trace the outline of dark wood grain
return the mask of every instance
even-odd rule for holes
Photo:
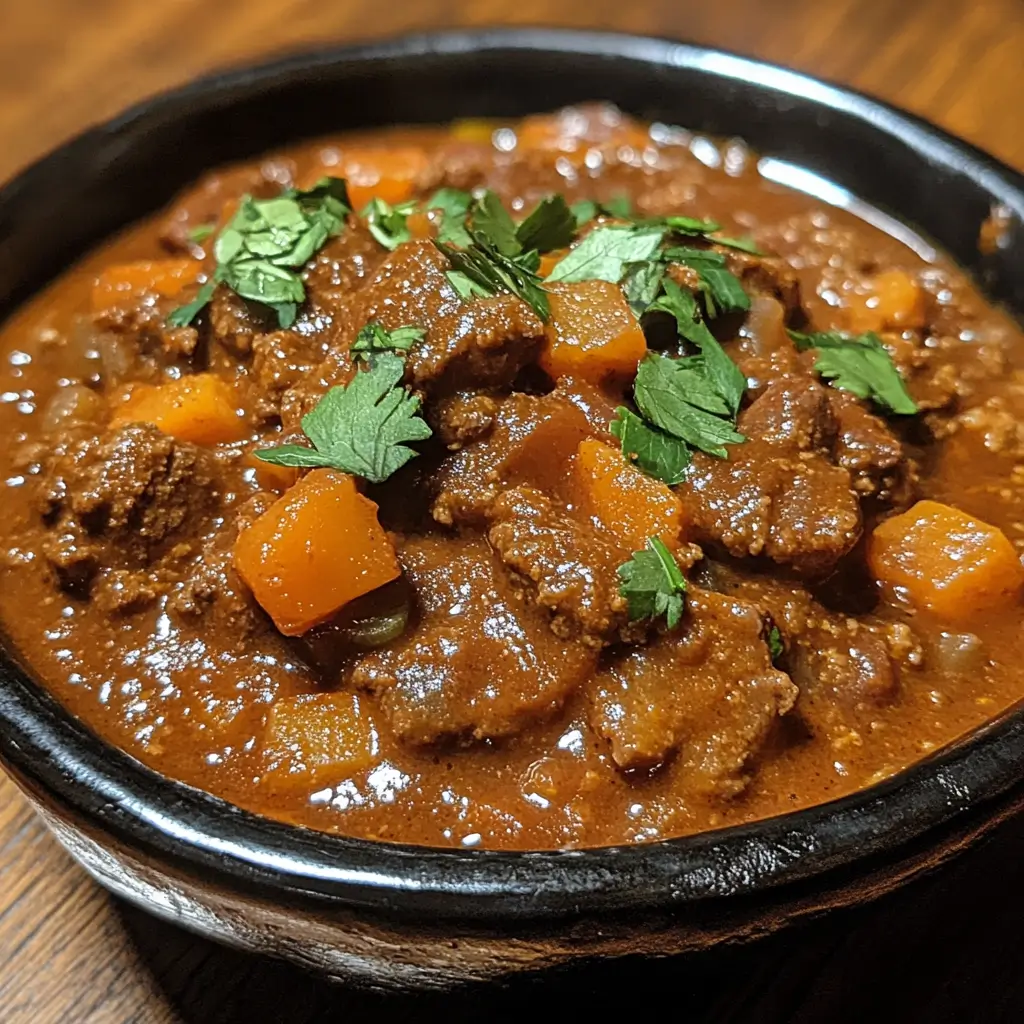
[[[1024,912],[1024,822],[1010,822],[993,840],[944,871],[873,906],[841,914],[748,948],[715,952],[682,962],[624,965],[517,983],[510,989],[454,998],[381,999],[325,986],[290,968],[215,947],[119,904],[94,886],[44,832],[10,782],[0,777],[0,1020],[6,1024],[289,1022],[360,1020],[503,1020],[538,1012],[572,1018],[622,1005],[638,1020],[666,1003],[673,1019],[717,1024],[850,1022],[995,1022],[1024,1020],[1024,947],[1019,938]],[[685,38],[770,59],[865,90],[929,118],[1017,166],[1024,167],[1020,104],[1024,80],[1024,4],[1017,0],[596,0],[455,0],[409,0],[388,4],[373,0],[7,0],[0,5],[0,179],[75,132],[148,94],[217,66],[303,46],[440,26],[507,23],[600,27]]]

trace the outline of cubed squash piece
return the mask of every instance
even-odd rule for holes
[[[645,337],[618,285],[606,281],[595,280],[569,284],[549,285],[551,314],[546,330],[546,343],[540,359],[541,366],[553,377],[574,376],[596,383],[612,378],[628,379],[635,375],[638,363],[646,353]]]
[[[589,439],[579,443],[574,469],[583,508],[607,530],[621,540],[625,548],[631,551],[643,549],[649,537],[657,536],[670,548],[678,548],[683,524],[682,504],[667,485],[646,475],[626,460],[621,452],[597,440]]]
[[[240,415],[234,391],[228,383],[215,374],[204,373],[187,376],[161,385],[142,384],[134,386],[125,402],[116,408],[111,422],[114,427],[140,422],[149,423],[176,439],[202,445],[210,445],[240,440],[249,433],[244,417]]]
[[[856,332],[894,330],[923,327],[926,322],[925,293],[918,283],[908,272],[898,269],[889,269],[872,276],[865,292],[851,296],[849,301],[848,314],[851,329]]]
[[[1017,551],[1000,529],[966,515],[958,509],[930,500],[922,500],[906,512],[886,520],[875,529],[869,541],[868,558],[871,570],[876,579],[890,586],[903,588],[914,604],[952,622],[965,621],[1016,597],[1024,583],[1024,571]]]
[[[267,462],[257,457],[254,453],[250,451],[245,457],[246,466],[251,469],[257,486],[262,490],[271,491],[281,494],[296,483],[299,477],[299,471],[295,468]]]
[[[317,469],[305,476],[237,538],[234,549],[234,566],[280,631],[286,635],[300,635],[331,616],[349,602],[398,577],[401,571],[393,546],[377,519],[377,506],[357,491],[353,477],[330,469]]]
[[[275,787],[297,785],[336,784],[374,766],[378,759],[379,739],[364,698],[352,692],[336,692],[277,699],[272,706],[267,718],[264,747],[267,766],[263,773],[263,781]]]
[[[96,278],[91,295],[91,305],[94,313],[99,313],[127,305],[147,295],[152,295],[162,298],[179,298],[186,287],[196,283],[203,270],[202,263],[192,259],[165,259],[161,260],[142,260],[108,267]]]
[[[358,212],[374,197],[394,205],[409,199],[415,190],[415,181],[429,163],[425,150],[415,146],[395,147],[366,147],[347,148],[341,152],[339,161],[333,165],[319,165],[303,176],[300,183],[303,188],[311,187],[323,176],[344,177],[347,182],[349,197],[354,210]]]

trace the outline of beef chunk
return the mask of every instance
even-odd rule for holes
[[[388,253],[372,235],[361,218],[351,218],[339,235],[329,240],[315,255],[303,274],[307,294],[315,312],[333,317],[347,307],[353,293],[372,277]]]
[[[337,315],[336,331],[329,344],[328,353],[318,368],[284,397],[286,428],[317,402],[327,388],[346,380],[352,371],[349,351],[361,327],[373,321],[390,331],[407,325],[425,329],[427,337],[407,354],[405,383],[427,394],[427,408],[437,398],[466,389],[487,390],[506,388],[535,356],[543,339],[543,324],[523,302],[508,294],[464,303],[447,279],[448,262],[431,242],[414,242],[402,245],[381,263],[373,277],[353,296],[349,305]]]
[[[149,425],[128,425],[98,444],[91,441],[75,445],[54,465],[43,496],[43,513],[52,528],[44,543],[44,554],[66,588],[88,588],[98,570],[143,570],[169,552],[186,525],[190,531],[216,506],[215,472],[210,456],[193,446],[175,441]],[[114,604],[119,589],[124,590],[127,581],[122,577],[112,582]]]
[[[217,532],[184,570],[168,596],[166,606],[168,613],[186,623],[197,625],[202,622],[218,636],[242,651],[256,632],[274,632],[269,621],[233,567],[232,551],[237,535],[268,509],[276,499],[275,495],[261,492],[254,495],[234,512],[227,527]]]
[[[512,735],[553,714],[593,671],[597,655],[579,642],[557,638],[549,629],[545,613],[521,599],[484,541],[430,537],[407,542],[399,556],[417,596],[420,620],[414,634],[359,659],[352,672],[351,683],[377,693],[394,732],[405,742],[420,746],[444,739],[488,739]]]
[[[431,423],[441,441],[451,450],[457,450],[489,433],[493,426],[501,404],[498,398],[483,392],[459,392],[441,399],[431,408]]]
[[[321,344],[313,338],[294,331],[282,330],[264,334],[255,335],[251,341],[252,349],[251,380],[257,393],[255,411],[263,418],[270,419],[279,415],[283,395],[309,373],[322,356]]]
[[[216,288],[208,309],[208,314],[213,340],[234,355],[245,356],[251,351],[254,338],[259,334],[271,328],[271,321],[267,313],[252,303],[242,298],[226,286]]]
[[[698,453],[680,493],[698,539],[721,544],[735,557],[764,555],[807,576],[825,575],[856,543],[862,532],[862,515],[848,470],[832,463],[829,445],[838,428],[824,387],[807,378],[782,379],[766,391],[740,418],[739,428],[749,441],[731,447],[727,460]]]
[[[172,358],[191,357],[198,345],[199,335],[197,329],[191,326],[177,327],[167,324],[167,315],[175,303],[169,302],[154,303],[147,296],[128,305],[113,307],[97,314],[95,318],[96,327],[117,337],[121,337],[140,350],[146,352],[162,352]]]
[[[822,697],[829,703],[851,707],[888,701],[895,697],[902,674],[920,665],[923,657],[921,646],[911,630],[904,625],[875,623],[863,616],[857,618],[826,608],[801,586],[763,577],[747,578],[720,573],[723,588],[730,594],[754,604],[772,619],[782,632],[786,644],[785,665],[801,690],[801,710],[811,700]]]
[[[801,307],[799,280],[792,268],[780,257],[755,255],[731,248],[721,250],[726,257],[728,269],[739,279],[750,296],[769,296],[781,305],[787,318]]]
[[[850,473],[854,490],[862,497],[872,497],[888,506],[906,507],[913,501],[916,482],[916,470],[905,454],[901,443],[893,434],[883,420],[869,412],[855,396],[837,389],[830,389],[830,404],[835,418],[837,433],[833,447],[835,462]]]
[[[488,539],[500,558],[529,588],[537,604],[552,613],[552,629],[562,637],[580,636],[588,645],[599,646],[617,639],[627,628],[627,602],[620,594],[616,570],[622,559],[619,549],[610,543],[589,524],[574,519],[543,493],[531,487],[516,487],[505,492],[496,500],[489,513],[491,524]]]
[[[591,686],[592,728],[610,742],[613,760],[622,770],[655,768],[675,753],[682,761],[681,773],[692,790],[703,795],[734,796],[748,783],[743,770],[763,745],[776,718],[792,709],[799,691],[786,674],[773,668],[765,636],[765,621],[753,604],[704,591],[690,590],[686,615],[678,633],[664,635],[648,647],[637,648],[595,678]]]
[[[569,461],[575,454],[579,442],[594,433],[586,414],[566,393],[559,389],[550,394],[538,397],[520,393],[511,394],[501,405],[491,431],[487,435],[462,449],[443,463],[436,482],[437,494],[433,507],[434,519],[446,525],[468,525],[480,528],[487,524],[489,508],[504,488],[526,483],[556,496],[565,484]]]

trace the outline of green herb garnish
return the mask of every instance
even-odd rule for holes
[[[554,268],[546,281],[571,283],[592,280],[602,280],[617,284],[621,281],[629,265],[648,261],[654,257],[664,237],[664,229],[656,227],[642,227],[621,225],[597,226],[578,243]]]
[[[305,288],[298,272],[330,237],[340,232],[351,209],[344,179],[323,178],[312,189],[304,191],[289,189],[275,199],[258,200],[244,196],[233,218],[217,237],[213,250],[217,265],[211,279],[204,284],[192,302],[173,311],[167,319],[171,326],[187,326],[211,299],[217,284],[224,283],[243,298],[262,303],[276,312],[280,326],[287,329],[294,322],[298,306],[305,299]]]
[[[197,225],[189,229],[186,236],[189,241],[195,244],[200,244],[211,236],[216,231],[216,225],[213,221]]]
[[[517,240],[524,251],[548,252],[569,246],[575,238],[576,230],[576,222],[572,212],[561,195],[555,194],[542,199],[530,214],[521,222],[516,230]]]
[[[374,356],[369,369],[358,372],[349,384],[331,388],[312,411],[302,418],[302,429],[313,445],[313,449],[295,445],[285,445],[256,451],[257,457],[269,463],[296,468],[330,467],[380,484],[417,454],[405,443],[424,440],[432,435],[430,428],[419,414],[420,399],[399,386],[404,372],[404,361],[392,352]]]
[[[759,249],[753,238],[748,236],[740,237],[731,237],[715,234],[709,236],[709,240],[719,245],[731,248],[757,256],[762,256],[766,255],[763,251]]]
[[[649,353],[640,364],[634,386],[634,398],[639,409],[649,424],[692,447],[722,458],[727,456],[725,445],[744,442],[746,438],[735,430],[735,413],[710,376],[705,356],[695,356],[678,359]]]
[[[769,649],[771,660],[774,665],[781,656],[785,650],[780,631],[777,626],[772,625],[767,636],[767,644]]]
[[[746,378],[704,323],[693,294],[684,290],[672,279],[666,277],[663,282],[664,294],[648,306],[647,311],[662,311],[671,314],[676,320],[679,334],[699,348],[704,358],[703,363],[704,371],[726,403],[733,416],[737,413],[747,386]]]
[[[721,225],[716,221],[679,215],[666,216],[663,221],[674,233],[691,236],[704,236],[719,230]]]
[[[359,332],[349,351],[356,353],[356,358],[369,358],[370,353],[389,351],[397,351],[406,352],[425,337],[425,329],[413,326],[403,326],[389,332],[376,322],[369,322]]]
[[[870,399],[894,413],[911,416],[919,411],[917,404],[907,391],[905,383],[877,334],[871,331],[854,337],[837,332],[804,333],[788,331],[798,350],[817,349],[818,354],[814,369],[839,389],[848,391],[863,399]]]
[[[449,280],[461,297],[488,296],[503,292],[515,295],[531,306],[540,319],[546,322],[550,314],[548,297],[536,273],[536,253],[517,258],[508,257],[499,251],[480,233],[474,233],[472,246],[462,249],[440,242],[435,243],[448,259],[453,269],[448,274]]]
[[[441,188],[425,204],[426,210],[440,210],[442,215],[437,234],[437,240],[444,243],[465,247],[473,243],[466,227],[468,213],[473,200],[470,193],[463,190],[451,188]]]
[[[394,207],[375,196],[361,212],[360,216],[366,220],[369,231],[380,244],[391,251],[399,245],[412,239],[407,224],[408,216],[417,208],[415,201],[404,202]]]
[[[612,434],[620,440],[623,455],[645,473],[671,486],[681,483],[685,477],[685,471],[690,462],[690,449],[684,442],[650,426],[639,416],[623,406],[616,410],[617,418],[611,421],[610,428]]]
[[[472,228],[471,234],[482,236],[496,251],[505,256],[512,257],[520,255],[524,249],[517,237],[516,226],[497,194],[488,190],[473,205],[471,210]]]
[[[634,314],[639,318],[652,306],[661,291],[665,272],[665,265],[656,260],[651,260],[646,262],[634,264],[628,267],[622,285],[624,295]]]
[[[684,595],[686,591],[686,580],[672,554],[658,537],[649,537],[645,550],[635,552],[630,560],[619,567],[617,571],[620,581],[620,594],[627,599],[629,621],[652,620],[664,615],[668,628],[673,628],[679,623],[684,607]]]
[[[668,262],[681,264],[695,271],[699,278],[699,287],[704,297],[708,316],[714,318],[721,313],[740,312],[750,310],[750,300],[738,278],[727,269],[726,259],[722,254],[709,250],[690,247],[675,247],[665,250],[664,257]]]

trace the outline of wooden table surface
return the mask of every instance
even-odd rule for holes
[[[638,1017],[660,996],[675,1020],[727,1022],[992,1022],[1024,1019],[1024,821],[1005,825],[993,840],[940,874],[873,905],[777,936],[754,947],[717,951],[687,961],[617,965],[600,971],[525,982],[468,998],[382,999],[329,987],[283,965],[219,949],[116,902],[95,886],[51,840],[10,782],[0,775],[0,1020],[5,1024],[284,1022],[429,1019],[505,1019],[541,1009],[554,1014],[598,1012],[617,996],[628,998]],[[552,23],[667,35],[736,50],[854,85],[929,118],[1019,167],[1024,167],[1020,97],[1024,88],[1024,3],[1017,0],[566,0],[556,8],[544,0],[408,0],[389,4],[371,0],[7,0],[0,4],[0,178],[4,178],[64,138],[141,97],[219,65],[305,45],[461,24]]]

